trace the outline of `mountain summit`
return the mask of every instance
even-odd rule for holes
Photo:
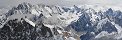
[[[122,38],[122,12],[121,10],[116,8],[117,7],[106,7],[94,5],[81,5],[77,6],[75,5],[71,7],[63,6],[46,5],[42,4],[33,5],[28,3],[23,3],[21,4],[20,4],[16,7],[14,7],[6,13],[1,15],[0,16],[0,40],[121,40]]]

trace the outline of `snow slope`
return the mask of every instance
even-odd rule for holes
[[[41,29],[43,33],[40,33],[47,36],[52,35],[54,36],[50,37],[53,39],[51,40],[61,40],[59,39],[66,40],[90,40],[94,39],[92,40],[102,39],[102,38],[107,40],[107,39],[103,37],[112,38],[117,40],[121,40],[122,36],[122,12],[120,7],[105,6],[95,5],[81,5],[77,6],[75,5],[71,7],[62,6],[46,5],[40,4],[36,5],[32,5],[28,3],[24,3],[20,4],[16,7],[14,7],[6,13],[1,15],[0,16],[0,24],[1,24],[0,26],[1,30],[5,27],[6,23],[10,20],[14,20],[17,19],[19,23],[23,18],[27,23],[30,23],[25,25],[30,25],[36,28],[33,30],[36,30],[38,34],[39,31],[40,32]],[[41,37],[42,39],[44,38],[42,37]],[[13,21],[11,22],[14,23]],[[11,24],[14,25],[16,24]],[[17,25],[19,25],[18,23]],[[38,40],[38,37],[37,38]]]

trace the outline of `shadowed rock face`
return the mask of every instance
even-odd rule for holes
[[[53,37],[52,32],[51,31],[50,28],[46,27],[42,24],[42,27],[41,28],[38,28],[38,27],[34,27],[25,21],[25,20],[22,19],[21,21],[17,21],[17,19],[11,20],[7,22],[7,23],[3,26],[3,28],[0,29],[0,40],[8,40],[9,39],[9,40],[36,40],[36,39],[39,40],[42,38],[44,39],[45,38],[46,39],[47,38]],[[47,32],[48,32],[49,36],[47,36]],[[42,37],[40,38],[40,37]],[[43,37],[45,37],[43,38]]]

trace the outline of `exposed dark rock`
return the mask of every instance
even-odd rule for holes
[[[45,39],[48,38],[53,37],[53,35],[50,29],[50,28],[47,27],[42,24],[42,27],[41,28],[35,27],[34,27],[28,23],[24,20],[19,21],[16,19],[12,20],[11,20],[6,23],[3,27],[3,28],[0,29],[0,40],[35,40],[39,38],[37,37],[44,37]],[[39,29],[41,30],[37,30],[37,28]],[[48,31],[49,34],[47,34]],[[41,40],[40,38],[39,40]],[[48,35],[50,36],[47,36]]]

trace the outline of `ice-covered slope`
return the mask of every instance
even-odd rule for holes
[[[6,13],[1,15],[0,16],[0,38],[1,40],[3,39],[7,40],[8,39],[14,39],[19,40],[23,39],[26,40],[101,40],[99,39],[106,40],[112,39],[115,40],[121,40],[122,36],[121,37],[122,28],[121,30],[122,24],[122,13],[121,8],[117,7],[94,5],[81,5],[77,6],[75,5],[71,7],[62,6],[46,5],[41,4],[33,5],[32,5],[28,3],[23,3],[21,4],[20,4],[16,7],[14,7]],[[3,36],[3,33],[7,33],[5,34]],[[32,37],[33,35],[34,37],[34,38]],[[16,35],[13,35],[14,34]],[[105,37],[107,38],[104,38]]]

